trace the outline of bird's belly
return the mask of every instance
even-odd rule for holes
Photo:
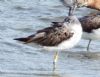
[[[100,28],[98,29],[93,30],[91,33],[85,32],[83,32],[82,38],[85,39],[90,40],[88,39],[95,40],[100,40]]]
[[[63,42],[56,46],[46,47],[48,46],[43,47],[47,50],[54,51],[59,51],[71,48],[73,47],[79,42],[81,38],[81,34],[77,35],[76,34],[74,35],[69,39],[64,41]]]
[[[68,49],[73,47],[80,41],[81,37],[80,33],[79,35],[75,35],[71,38],[70,39],[63,42],[58,46],[61,47],[63,49]]]
[[[73,36],[66,40],[62,41],[59,45],[50,47],[46,47],[46,45],[44,48],[51,51],[59,51],[71,48],[75,46],[80,40],[82,35],[82,30],[81,25],[76,25],[72,27],[73,33],[74,33]]]

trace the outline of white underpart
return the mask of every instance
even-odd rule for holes
[[[98,29],[91,30],[93,31],[91,33],[85,32],[83,32],[83,34],[82,38],[84,39],[91,40],[89,39],[94,40],[100,40],[100,28]]]
[[[82,35],[82,31],[81,24],[73,24],[75,25],[71,26],[71,28],[74,34],[73,35],[70,39],[64,41],[57,46],[50,47],[46,47],[46,45],[44,48],[51,51],[55,51],[53,50],[59,51],[71,48],[75,46],[80,40]]]

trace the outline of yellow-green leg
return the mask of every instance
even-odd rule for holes
[[[58,60],[58,52],[55,52],[54,56],[53,65],[53,71],[55,71],[56,67],[56,63]]]

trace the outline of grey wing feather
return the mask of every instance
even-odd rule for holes
[[[66,29],[66,27],[57,27],[53,28],[55,27],[49,27],[51,28],[47,28],[45,29],[49,29],[47,33],[47,30],[43,29],[40,34],[40,31],[35,35],[31,41],[32,41],[38,44],[45,46],[53,46],[57,45],[63,41],[69,39],[71,36],[72,38],[73,33],[71,33],[69,29]],[[42,34],[41,35],[41,33],[42,33]]]
[[[38,30],[37,33],[24,38],[17,38],[14,40],[24,41],[22,42],[28,43],[32,42],[36,43],[40,45],[47,46],[55,46],[59,44],[65,40],[71,39],[69,38],[73,36],[73,34],[70,29],[64,26],[58,26],[60,27],[56,26],[55,27],[53,26],[50,27],[40,30]]]
[[[79,19],[80,23],[81,22],[83,28],[83,32],[84,31],[89,33],[93,31],[92,30],[100,28],[100,15],[95,15],[97,16],[87,16],[80,18]]]

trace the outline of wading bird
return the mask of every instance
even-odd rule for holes
[[[99,14],[95,15],[85,16],[81,18],[79,18],[79,20],[81,23],[83,30],[83,34],[82,38],[85,39],[89,40],[88,46],[87,47],[87,51],[89,51],[89,46],[91,42],[91,40],[100,40],[100,15]]]
[[[69,9],[70,7],[69,11],[69,15],[65,18],[63,22],[52,22],[53,24],[52,26],[45,28],[41,30],[39,30],[34,34],[27,37],[17,38],[13,39],[16,40],[20,41],[25,42],[25,44],[29,43],[33,43],[32,42],[37,44],[43,47],[44,48],[54,51],[56,51],[54,55],[53,65],[53,69],[54,71],[56,67],[56,63],[58,59],[58,55],[59,51],[60,51],[74,47],[80,40],[82,35],[82,28],[80,23],[77,17],[73,15],[73,13],[75,9],[76,5],[74,6],[70,6]]]

